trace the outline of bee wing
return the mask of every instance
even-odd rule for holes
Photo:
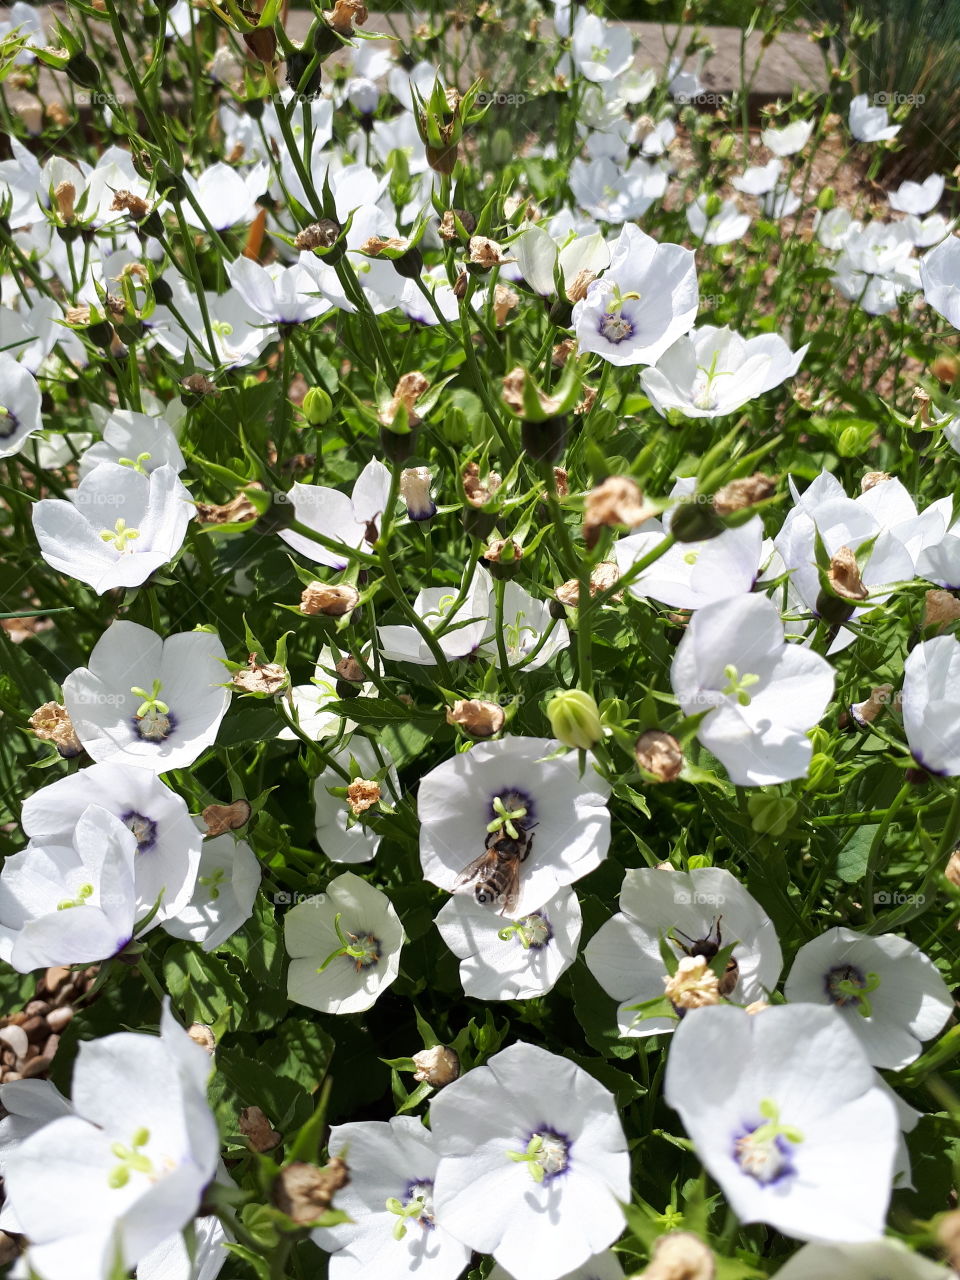
[[[456,893],[462,891],[477,879],[480,874],[495,864],[498,860],[494,852],[488,850],[472,861],[459,875],[452,891]]]
[[[506,878],[506,883],[503,895],[503,904],[499,912],[501,916],[508,912],[512,913],[515,909],[519,899],[521,879],[521,860],[517,858],[510,861],[509,865],[505,868]]]

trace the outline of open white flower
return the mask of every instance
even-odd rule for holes
[[[101,428],[102,440],[88,447],[79,461],[79,473],[82,480],[102,462],[135,466],[140,471],[148,474],[164,466],[169,466],[177,473],[183,472],[186,464],[169,421],[164,417],[117,409],[104,416]]]
[[[898,1138],[897,1114],[852,1031],[828,1009],[800,1004],[769,1008],[753,1016],[731,1006],[704,1008],[681,1022],[673,1039],[666,1068],[664,1097],[678,1111],[702,1161],[721,1187],[730,1206],[742,1223],[763,1222],[794,1238],[852,1242],[878,1239],[883,1233]]]
[[[814,121],[795,121],[780,129],[768,128],[761,131],[761,142],[778,157],[793,155],[803,149],[813,132]]]
[[[313,276],[298,263],[287,267],[277,261],[266,268],[249,258],[241,256],[227,264],[227,274],[232,286],[248,306],[264,320],[280,324],[293,324],[308,320],[325,313],[333,306],[328,299],[319,295],[317,283]]]
[[[510,247],[517,260],[517,265],[525,282],[544,298],[557,295],[556,273],[558,265],[563,288],[569,288],[581,272],[599,273],[610,264],[610,251],[601,233],[597,232],[590,235],[569,238],[561,249],[556,239],[539,224],[531,224],[524,229]]]
[[[798,952],[783,990],[787,1000],[832,1005],[859,1039],[871,1063],[878,1067],[899,1070],[911,1063],[921,1052],[922,1042],[936,1035],[953,1011],[953,999],[934,962],[907,939],[891,934],[873,936],[836,926],[804,945]]]
[[[625,1225],[620,1203],[629,1199],[629,1156],[613,1096],[576,1063],[519,1041],[444,1088],[431,1101],[430,1122],[440,1159],[434,1186],[435,1215],[440,1226],[478,1252],[488,1253],[513,1276],[528,1274],[533,1259],[539,1280],[555,1280],[610,1246]]]
[[[627,167],[622,166],[609,156],[601,155],[588,160],[580,158],[574,160],[570,170],[569,184],[576,201],[591,217],[614,224],[628,223],[626,230],[638,230],[628,220],[641,217],[653,203],[664,195],[668,184],[669,176],[666,166],[639,158]]]
[[[677,649],[671,669],[671,685],[686,716],[709,711],[697,730],[697,737],[724,765],[736,785],[756,786],[805,776],[813,751],[807,731],[818,723],[831,698],[834,685],[834,671],[823,657],[802,646],[786,643],[778,609],[765,595],[745,595],[708,605],[695,613]]]
[[[190,283],[178,275],[171,284],[173,298],[170,306],[160,305],[144,324],[153,340],[181,361],[188,354],[198,370],[211,370],[220,365],[228,367],[243,366],[252,362],[277,335],[276,326],[266,323],[261,312],[248,304],[237,289],[230,289],[221,295],[205,293],[206,315],[210,323],[208,332],[203,311]]]
[[[309,484],[294,484],[289,495],[297,521],[343,547],[343,554],[293,530],[281,530],[280,535],[287,544],[316,563],[343,570],[349,562],[349,552],[377,541],[390,490],[390,471],[375,458],[365,466],[356,480],[351,497],[335,489]]]
[[[742,212],[733,201],[724,200],[718,212],[712,215],[708,214],[708,195],[702,194],[685,207],[685,215],[692,234],[707,245],[722,245],[742,239],[749,228],[751,220],[750,215]]]
[[[99,595],[112,588],[137,586],[178,553],[194,509],[189,493],[172,467],[165,465],[147,475],[133,467],[102,461],[82,479],[77,489],[65,499],[41,499],[32,509],[33,524],[43,558],[54,568],[93,587]]]
[[[764,334],[747,340],[728,328],[704,326],[680,338],[660,357],[654,367],[645,369],[641,375],[642,387],[661,417],[672,407],[688,418],[709,418],[729,414],[795,375],[807,350],[807,344],[794,353],[778,334]]]
[[[904,678],[901,702],[904,728],[909,746],[917,762],[931,773],[949,777],[960,776],[960,641],[953,635],[942,635],[918,644],[910,653],[904,665]]]
[[[331,755],[332,764],[323,770],[314,781],[313,792],[316,841],[321,851],[334,862],[354,864],[369,861],[374,857],[380,844],[381,836],[369,826],[354,820],[348,798],[334,794],[333,790],[348,787],[348,780],[332,766],[337,764],[348,776],[351,771],[351,760],[355,761],[363,780],[378,780],[384,802],[390,805],[396,804],[400,797],[400,785],[392,759],[385,748],[355,734]]]
[[[211,951],[238,931],[250,917],[261,881],[261,868],[256,856],[248,844],[229,833],[203,840],[195,886],[191,899],[174,914],[163,921],[163,929],[172,936],[199,943],[204,951]]]
[[[534,671],[543,666],[569,644],[570,638],[566,623],[552,618],[548,601],[536,599],[518,583],[510,581],[505,584],[503,607],[503,646],[509,666],[520,666],[526,671]],[[483,652],[495,666],[500,667],[500,649],[497,639],[497,616],[495,595],[492,591],[489,600],[489,617],[483,641]]]
[[[652,364],[694,324],[699,300],[694,253],[675,244],[659,244],[633,224],[624,225],[613,248],[609,269],[589,286],[586,297],[574,306],[572,320],[580,350],[597,353],[615,365]]]
[[[159,1037],[123,1032],[80,1044],[72,1082],[72,1113],[50,1120],[11,1151],[5,1161],[5,1191],[21,1231],[29,1238],[29,1266],[45,1280],[106,1280],[121,1267],[125,1272],[192,1220],[217,1167],[219,1141],[216,1124],[205,1097],[211,1058],[174,1020],[165,1001]]]
[[[0,877],[0,957],[22,974],[50,966],[88,963],[114,957],[133,939],[137,912],[134,871],[137,842],[132,832],[116,816],[95,804],[83,810],[68,841],[61,844],[28,844],[24,850],[5,859]]]
[[[457,1280],[470,1258],[470,1249],[447,1232],[435,1219],[433,1193],[438,1160],[435,1137],[417,1117],[395,1116],[388,1122],[364,1121],[335,1126],[330,1130],[329,1155],[345,1159],[350,1167],[350,1181],[337,1195],[336,1206],[353,1220],[330,1228],[315,1229],[310,1237],[329,1254],[329,1280],[364,1280],[375,1275],[378,1280],[400,1280],[413,1274],[425,1280]]]
[[[197,178],[185,173],[185,181],[202,212],[202,218],[190,201],[185,199],[183,205],[184,218],[193,227],[205,230],[204,220],[217,231],[252,221],[257,213],[256,199],[266,192],[269,180],[267,166],[263,163],[254,166],[246,173],[242,175],[230,165],[220,162],[209,166]]]
[[[330,646],[324,646],[318,655],[313,678],[309,684],[292,686],[283,696],[290,701],[283,708],[285,715],[296,719],[297,726],[301,732],[316,740],[336,734],[342,725],[347,733],[355,727],[354,722],[326,709],[328,704],[339,699],[336,687],[335,662]],[[289,724],[277,734],[278,739],[296,741],[298,736]],[[374,686],[370,683],[365,683],[359,687],[359,696],[371,696]]]
[[[489,572],[477,565],[469,582],[465,580],[459,592],[453,587],[426,588],[419,592],[412,608],[434,634],[441,650],[447,659],[464,658],[475,652],[483,641],[489,626],[489,606],[492,584]],[[429,646],[415,627],[400,624],[378,627],[378,636],[383,659],[409,662],[419,665],[435,665],[436,659]]]
[[[960,329],[960,237],[951,235],[922,258],[920,265],[920,277],[926,302],[955,328]]]
[[[854,97],[850,104],[848,121],[851,132],[856,140],[862,142],[873,142],[890,140],[900,132],[901,125],[890,125],[886,106],[881,105],[873,107],[869,105],[868,94],[861,94]]]
[[[63,681],[64,701],[80,741],[94,760],[129,764],[158,773],[190,765],[214,741],[230,702],[230,690],[224,686],[226,653],[217,635],[205,631],[183,632],[164,639],[148,628],[126,620],[115,621],[97,642],[86,667],[75,669]]]
[[[396,979],[404,933],[399,917],[386,895],[353,873],[348,871],[328,883],[325,892],[298,902],[284,917],[284,941],[291,960],[286,981],[289,999],[325,1013],[342,1014],[361,1012],[372,1007],[382,990]]]
[[[782,170],[782,165],[779,159],[773,158],[764,166],[757,166],[747,167],[742,176],[732,177],[731,183],[735,189],[747,194],[758,196],[766,195],[776,187]]]
[[[477,999],[496,1000],[529,999],[550,992],[560,975],[575,961],[582,923],[579,901],[572,889],[564,889],[536,911],[513,922],[506,922],[470,897],[455,894],[441,909],[434,922],[448,947],[460,960],[460,978],[466,995]]]
[[[889,1238],[880,1241],[851,1244],[808,1243],[789,1259],[776,1273],[776,1280],[822,1280],[829,1276],[831,1280],[893,1280],[953,1280],[955,1273],[904,1246],[896,1239]]]
[[[628,589],[635,598],[655,600],[672,607],[693,610],[752,590],[758,578],[763,551],[763,523],[758,515],[739,526],[725,529],[713,539],[676,543],[631,581]],[[634,533],[620,539],[614,545],[614,557],[622,575],[654,549],[668,535],[676,507],[665,511],[662,521],[654,518],[647,521]],[[681,498],[694,493],[696,481],[682,476],[674,485],[670,498]]]
[[[892,209],[896,211],[921,217],[931,212],[939,202],[943,194],[945,183],[944,175],[933,173],[921,183],[906,180],[902,182],[896,191],[888,192],[888,201]]]
[[[623,1269],[615,1252],[609,1250],[588,1259],[585,1263],[564,1275],[560,1280],[623,1280]],[[489,1274],[488,1280],[514,1280],[514,1277],[497,1263]]]
[[[632,38],[629,29],[621,23],[609,24],[595,14],[580,9],[575,20],[571,45],[571,54],[575,67],[585,79],[598,83],[613,81],[632,64],[633,57]]]
[[[731,959],[735,962],[721,981],[722,994],[733,1003],[746,1005],[765,998],[778,982],[783,959],[774,927],[762,908],[728,870],[709,866],[685,872],[646,868],[627,870],[620,893],[620,911],[598,929],[583,952],[588,967],[607,994],[621,1003],[616,1016],[621,1035],[640,1037],[674,1031],[678,1022],[666,1017],[641,1018],[629,1007],[663,997],[666,973],[660,949],[660,938],[669,938],[678,956],[685,954],[704,955],[709,961],[719,949],[736,943]]]
[[[117,762],[103,762],[78,771],[41,788],[24,802],[20,824],[33,843],[43,846],[69,844],[79,818],[89,805],[97,805],[115,815],[133,834],[136,840],[134,872],[138,913],[145,914],[160,900],[157,918],[161,921],[178,913],[189,902],[195,886],[201,854],[201,835],[190,817],[186,802],[148,771]]]
[[[527,856],[519,863],[519,892],[512,905],[503,894],[490,892],[483,900],[496,899],[502,915],[515,920],[535,912],[565,887],[592,871],[606,856],[610,841],[609,786],[589,764],[581,779],[575,753],[548,758],[560,748],[557,742],[544,738],[513,737],[478,744],[435,767],[421,779],[418,796],[421,862],[426,879],[445,890],[481,895],[487,882],[485,876],[462,882],[462,874],[497,838],[515,831],[527,834]]]
[[[0,458],[9,457],[19,452],[28,436],[41,428],[41,397],[37,381],[31,372],[5,351],[0,351]]]

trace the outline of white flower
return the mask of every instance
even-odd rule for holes
[[[872,936],[836,926],[804,945],[798,952],[783,990],[787,1000],[833,1005],[859,1039],[871,1063],[878,1067],[900,1070],[920,1055],[922,1042],[935,1036],[953,1011],[953,1000],[933,961],[906,939],[892,934]]]
[[[401,473],[400,484],[400,495],[406,507],[409,518],[414,521],[420,521],[430,519],[436,514],[437,508],[431,493],[432,475],[428,467],[405,468]]]
[[[849,127],[855,139],[861,142],[889,141],[899,133],[901,126],[888,124],[888,114],[885,106],[869,107],[868,94],[859,94],[851,101],[849,111]]]
[[[641,372],[641,384],[654,407],[663,417],[671,407],[690,418],[716,417],[731,413],[795,375],[809,346],[793,352],[778,334],[763,334],[747,340],[726,327],[703,326],[680,338],[657,360],[656,365]]]
[[[832,280],[843,296],[857,303],[869,314],[882,314],[891,309],[904,292],[917,290],[919,282],[919,265],[913,257],[913,233],[907,222],[874,222],[863,228],[854,223],[844,237],[842,252],[835,265],[835,273]]]
[[[810,137],[814,127],[814,121],[795,121],[780,129],[766,128],[761,133],[761,142],[778,157],[793,155],[803,149]]]
[[[34,528],[43,558],[54,568],[93,587],[99,595],[112,588],[137,586],[178,553],[194,510],[190,495],[171,466],[164,465],[147,475],[133,467],[103,461],[82,479],[77,489],[69,493],[69,500],[44,498],[31,510]]]
[[[735,189],[743,193],[757,196],[764,195],[772,191],[776,186],[781,173],[782,167],[780,160],[775,158],[771,160],[764,166],[747,167],[742,176],[732,178],[731,182]]]
[[[336,1206],[353,1220],[330,1228],[315,1229],[310,1235],[320,1248],[330,1253],[329,1280],[400,1280],[413,1274],[423,1280],[457,1280],[470,1258],[470,1250],[435,1221],[433,1192],[438,1160],[435,1137],[417,1117],[395,1116],[388,1122],[362,1121],[332,1127],[329,1140],[330,1154],[348,1161],[351,1181],[337,1195]]]
[[[354,722],[326,709],[328,704],[339,700],[336,685],[335,662],[330,646],[324,646],[318,656],[313,676],[309,684],[292,686],[284,693],[281,703],[284,714],[296,723],[301,732],[316,740],[339,733],[342,724],[346,733],[356,728]],[[287,725],[277,735],[277,739],[296,741],[298,736],[291,725]],[[359,696],[371,696],[374,686],[370,683],[365,683],[359,687]]]
[[[208,371],[220,365],[231,367],[249,365],[277,336],[276,326],[265,323],[261,312],[248,304],[235,288],[221,295],[205,294],[206,314],[210,322],[210,335],[199,302],[190,284],[180,276],[172,284],[173,298],[170,306],[159,305],[144,323],[153,340],[179,360],[183,360],[188,351],[197,369]]]
[[[36,56],[31,47],[35,44],[44,45],[46,41],[41,12],[33,4],[25,3],[21,0],[17,0],[9,8],[9,19],[0,23],[0,40],[14,35],[27,40],[26,46],[12,58],[13,65],[24,65],[36,61]]]
[[[560,1280],[623,1280],[623,1271],[617,1255],[611,1249],[589,1259],[582,1265],[564,1275]],[[488,1280],[513,1280],[513,1276],[497,1263],[489,1274]]]
[[[536,911],[509,924],[466,895],[454,895],[440,910],[434,922],[448,947],[460,960],[460,978],[466,995],[477,999],[496,1000],[527,999],[542,995],[551,990],[560,976],[576,959],[582,921],[579,901],[572,889],[564,889]]]
[[[323,770],[314,781],[313,792],[316,840],[321,851],[334,862],[354,864],[369,861],[375,856],[382,837],[369,826],[353,820],[348,799],[331,793],[331,789],[348,787],[348,780],[332,766],[337,765],[349,775],[352,758],[361,772],[359,776],[367,780],[379,779],[383,801],[390,806],[396,804],[400,797],[400,785],[392,759],[386,749],[354,734],[347,743],[331,754],[332,765]]]
[[[286,987],[291,1000],[326,1013],[341,1014],[362,1012],[372,1006],[383,989],[396,980],[404,934],[399,917],[386,895],[353,873],[348,871],[328,883],[325,893],[302,900],[288,911],[284,919],[284,942],[291,958]]]
[[[826,659],[806,648],[786,643],[779,611],[764,595],[747,595],[708,605],[695,613],[677,649],[671,669],[671,685],[686,716],[709,711],[697,730],[697,738],[724,764],[734,784],[754,786],[781,782],[805,776],[813,752],[807,731],[818,723],[833,694],[834,674]]]
[[[776,1280],[842,1280],[876,1280],[877,1276],[889,1280],[953,1280],[954,1273],[907,1248],[896,1239],[890,1238],[874,1242],[850,1244],[807,1244],[776,1271]]]
[[[854,220],[848,209],[838,206],[826,212],[817,211],[814,223],[818,239],[827,249],[840,250],[849,239],[858,237],[863,229],[863,223]]]
[[[764,216],[769,219],[781,219],[792,216],[800,207],[802,202],[800,197],[786,184],[778,184],[772,190],[765,194],[762,200],[762,208]]]
[[[664,1097],[678,1111],[704,1165],[719,1184],[736,1217],[743,1223],[763,1222],[794,1238],[853,1242],[880,1238],[883,1232],[898,1137],[896,1112],[851,1030],[829,1010],[809,1005],[771,1007],[753,1016],[730,1006],[707,1007],[682,1020],[672,1041],[666,1070]]]
[[[952,233],[957,223],[957,219],[947,219],[943,214],[933,213],[921,219],[914,215],[908,215],[903,221],[908,228],[912,242],[916,248],[927,248],[937,245]]]
[[[217,1166],[220,1138],[205,1096],[211,1058],[174,1020],[165,1001],[159,1037],[123,1032],[80,1044],[72,1085],[73,1114],[51,1120],[12,1151],[5,1161],[5,1191],[19,1225],[30,1241],[29,1264],[45,1280],[107,1280],[121,1267],[125,1272],[192,1220]]]
[[[960,329],[960,237],[951,236],[924,256],[920,264],[920,276],[926,301],[932,308],[949,321],[954,328]]]
[[[611,223],[622,223],[641,217],[655,201],[664,195],[668,184],[669,173],[665,167],[639,158],[626,169],[608,156],[600,156],[590,160],[575,159],[571,167],[569,180],[571,191],[583,209],[593,217]],[[639,229],[631,225],[624,229],[635,232]]]
[[[953,635],[943,635],[920,643],[909,654],[904,665],[904,678],[901,702],[905,734],[912,753],[919,764],[931,773],[949,777],[960,776],[960,641]]]
[[[54,965],[66,965],[104,960],[117,954],[133,939],[137,905],[134,880],[135,836],[117,817],[95,804],[83,809],[67,844],[30,844],[19,853],[6,857],[0,876],[0,957],[21,973]]]
[[[261,880],[261,868],[256,856],[248,844],[228,833],[203,840],[193,897],[176,914],[163,920],[163,929],[172,936],[199,943],[204,951],[211,951],[238,931],[251,916]]]
[[[0,351],[0,458],[9,457],[19,452],[28,436],[41,428],[40,391],[33,374],[5,351]]]
[[[109,811],[131,830],[137,842],[134,869],[138,911],[145,915],[160,898],[159,921],[176,914],[191,900],[201,855],[201,836],[190,818],[186,802],[151,773],[122,763],[106,762],[85,768],[41,788],[24,802],[21,814],[21,826],[33,843],[44,846],[69,844],[78,819],[88,805],[97,805]]]
[[[231,284],[247,305],[264,319],[283,324],[298,323],[318,316],[331,309],[331,301],[318,295],[316,281],[299,263],[287,268],[278,262],[265,267],[249,258],[241,256],[227,264],[227,274]]]
[[[685,872],[645,868],[626,871],[620,894],[620,911],[604,924],[591,939],[583,953],[588,967],[607,994],[621,1003],[616,1017],[621,1035],[639,1037],[673,1031],[678,1023],[667,1017],[642,1018],[631,1007],[663,996],[666,973],[660,951],[661,937],[670,939],[678,956],[689,953],[706,955],[736,942],[732,956],[737,965],[726,974],[721,995],[742,1006],[765,998],[777,985],[783,960],[775,929],[761,907],[736,878],[722,868],[708,867]]]
[[[629,1156],[613,1096],[576,1063],[519,1041],[445,1087],[431,1101],[430,1122],[440,1160],[433,1189],[437,1222],[455,1237],[479,1252],[488,1253],[514,1277],[535,1272],[540,1280],[555,1280],[611,1245],[625,1225],[620,1203],[629,1200]]]
[[[133,464],[141,471],[148,474],[163,466],[168,466],[178,474],[187,467],[170,424],[165,418],[116,408],[105,417],[101,428],[102,440],[86,449],[79,461],[79,472],[81,480],[102,462]]]
[[[161,773],[190,765],[214,741],[230,700],[230,690],[224,687],[226,653],[217,635],[202,631],[178,633],[164,640],[148,628],[126,620],[115,621],[97,642],[86,667],[75,669],[63,682],[64,701],[80,741],[95,761],[112,760]]]
[[[569,644],[569,633],[565,622],[551,618],[549,602],[535,599],[517,582],[509,581],[505,584],[503,604],[503,645],[509,665],[522,667],[526,671],[537,670],[551,660],[558,652]],[[497,616],[495,595],[492,591],[489,600],[489,616],[483,640],[483,652],[495,666],[500,667],[500,652],[497,640]],[[541,644],[542,639],[543,643],[535,657],[527,659]]]
[[[316,563],[339,569],[345,568],[349,562],[349,552],[377,541],[381,521],[386,511],[391,479],[389,470],[375,458],[367,464],[357,477],[351,497],[335,489],[311,484],[294,484],[289,494],[296,520],[331,541],[345,547],[342,554],[292,530],[281,530],[280,537],[290,546]]]
[[[543,297],[554,297],[557,293],[555,274],[558,264],[564,288],[569,287],[582,271],[600,272],[610,264],[610,251],[600,232],[571,238],[560,248],[556,239],[537,223],[526,227],[511,245],[521,276],[528,285]]]
[[[695,319],[699,300],[694,253],[675,244],[659,244],[634,225],[625,225],[612,251],[609,271],[589,286],[586,297],[573,307],[573,321],[580,350],[596,352],[615,365],[652,364],[691,327]]]
[[[454,587],[425,588],[418,593],[412,607],[434,635],[441,650],[447,659],[464,658],[476,651],[483,641],[488,628],[491,581],[489,572],[477,565],[469,582],[465,580],[459,592]],[[389,660],[410,662],[419,665],[435,665],[436,658],[416,627],[404,625],[385,625],[377,628],[382,658]]]
[[[203,219],[187,198],[183,202],[183,214],[188,224],[198,229],[205,230],[204,220],[217,231],[251,221],[257,214],[256,199],[265,193],[268,185],[268,172],[265,164],[256,165],[242,176],[231,166],[221,162],[207,167],[197,179],[187,173],[185,180],[203,214]]]
[[[892,209],[907,214],[922,216],[931,212],[939,202],[942,196],[945,184],[944,175],[933,173],[922,183],[903,181],[896,191],[888,192],[888,201]]]
[[[742,213],[734,201],[724,200],[718,212],[712,216],[708,216],[707,208],[709,197],[703,193],[685,207],[685,215],[692,234],[707,245],[723,245],[740,239],[746,234],[751,222],[749,214]]]
[[[610,838],[610,816],[606,804],[610,787],[589,765],[581,779],[575,753],[547,758],[559,749],[559,743],[543,738],[514,737],[478,744],[435,767],[420,782],[418,797],[421,861],[426,879],[447,891],[482,892],[481,882],[473,879],[461,884],[462,872],[483,853],[495,836],[514,829],[528,835],[527,856],[521,861],[519,893],[514,905],[504,901],[502,915],[515,920],[536,911],[560,890],[593,870],[606,856]]]
[[[594,14],[581,9],[574,23],[571,45],[571,55],[575,66],[582,76],[589,81],[600,83],[614,80],[631,65],[633,58],[632,38],[629,29],[621,23],[609,24]]]

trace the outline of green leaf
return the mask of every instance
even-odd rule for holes
[[[838,853],[836,871],[840,879],[847,883],[856,883],[862,880],[866,872],[869,853],[874,837],[879,828],[878,823],[856,828]]]

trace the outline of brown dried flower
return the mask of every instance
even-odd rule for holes
[[[759,472],[751,476],[732,481],[718,490],[713,499],[713,505],[719,516],[728,515],[756,504],[768,498],[774,493],[776,486],[776,479]]]
[[[869,593],[862,580],[854,551],[845,546],[838,549],[831,559],[827,575],[834,592],[845,599],[859,601],[866,599]]]
[[[67,759],[75,757],[83,751],[83,747],[75,732],[70,716],[65,707],[52,701],[44,704],[30,716],[29,723],[36,736],[42,740],[52,742],[62,757]]]
[[[655,510],[644,503],[642,493],[635,481],[627,477],[613,476],[608,478],[588,494],[583,519],[583,537],[588,548],[595,546],[603,527],[636,527],[654,514]]]
[[[639,736],[635,745],[635,755],[638,765],[660,783],[672,782],[681,774],[684,761],[683,752],[677,739],[666,731],[651,729]]]
[[[473,737],[480,738],[488,738],[501,731],[505,722],[505,713],[499,705],[481,700],[472,699],[457,701],[445,711],[447,723],[458,726]]]
[[[358,816],[379,802],[381,795],[380,785],[375,781],[359,778],[351,782],[347,788],[347,797],[353,816]]]
[[[330,1159],[326,1167],[322,1168],[303,1162],[294,1162],[281,1170],[274,1185],[273,1198],[275,1205],[298,1225],[305,1226],[323,1216],[330,1207],[335,1193],[349,1182],[349,1169],[342,1159],[335,1157]]]
[[[357,606],[360,596],[356,588],[348,584],[329,584],[314,580],[306,587],[301,596],[300,611],[309,616],[320,614],[333,617],[340,617],[350,612]]]

